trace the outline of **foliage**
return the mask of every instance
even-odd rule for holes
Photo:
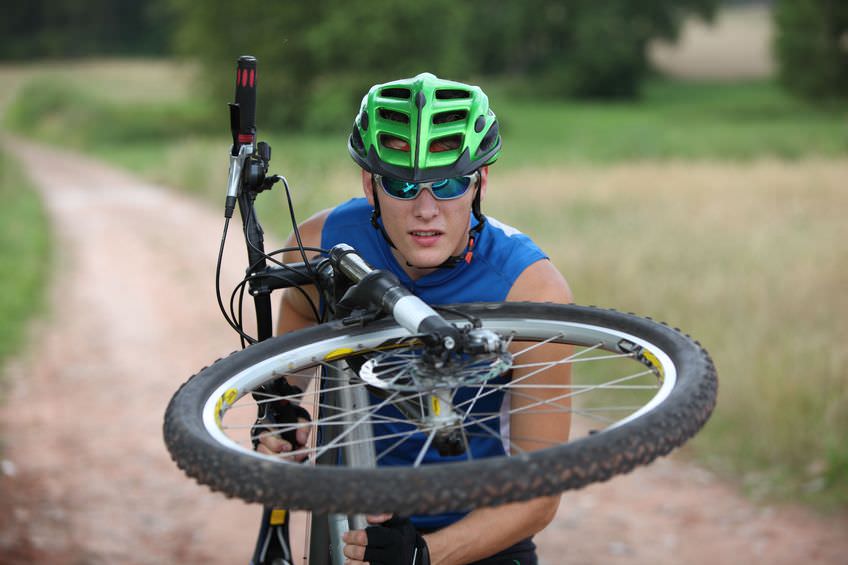
[[[371,84],[428,71],[459,80],[472,81],[481,74],[531,77],[534,89],[554,94],[599,97],[634,97],[647,73],[646,45],[652,38],[675,38],[684,17],[693,13],[710,17],[718,0],[652,0],[637,3],[621,0],[598,3],[586,0],[468,1],[435,0],[425,3],[392,0],[352,3],[339,0],[319,0],[306,4],[294,1],[270,6],[255,0],[234,4],[220,0],[200,4],[189,0],[171,0],[177,22],[177,44],[182,53],[202,59],[209,91],[220,99],[231,90],[234,61],[242,54],[253,54],[259,58],[262,96],[258,108],[260,123],[281,126],[304,126],[315,129],[347,128],[360,98]]]
[[[68,1],[42,0],[30,0],[26,2],[6,2],[3,8],[3,16],[0,20],[0,59],[30,59],[36,57],[74,57],[96,54],[162,54],[167,49],[171,32],[170,23],[161,0],[123,0],[119,3],[108,0],[78,0]]]
[[[266,2],[247,0],[238,4],[222,0],[198,3],[187,0],[173,0],[180,24],[176,41],[182,52],[201,59],[211,91],[219,100],[232,91],[235,59],[242,54],[250,54],[258,57],[260,93],[257,119],[260,124],[331,126],[347,128],[367,87],[387,77],[415,74],[425,69],[444,74],[457,74],[461,67],[457,61],[467,13],[463,5],[449,0],[434,0],[425,4],[391,0],[380,3],[381,9],[375,11],[373,3],[350,3],[337,0],[321,0],[309,3],[291,2],[276,4],[270,9]],[[442,14],[437,26],[432,14]]]
[[[8,126],[19,131],[28,131],[42,138],[80,147],[172,139],[207,132],[216,125],[210,114],[206,105],[191,100],[162,102],[155,104],[145,102],[123,103],[101,100],[67,83],[42,78],[36,79],[22,87],[17,97],[8,110],[5,119]]]
[[[775,46],[780,68],[780,80],[792,91],[811,99],[831,98],[835,97],[848,98],[848,3],[831,0],[779,0],[775,10],[775,19],[777,31]]]
[[[16,164],[4,154],[0,152],[0,197],[4,203],[0,208],[0,363],[20,346],[26,331],[26,323],[31,315],[39,310],[44,299],[45,279],[48,273],[48,225],[39,198],[30,185],[24,181],[23,176]]]
[[[478,14],[486,13],[486,24],[471,29],[469,52],[476,53],[482,46],[482,56],[479,69],[488,74],[497,74],[502,71],[529,77],[536,90],[559,95],[573,95],[597,98],[629,98],[638,95],[640,86],[648,71],[646,47],[651,39],[675,40],[685,17],[693,14],[706,18],[713,17],[717,0],[647,1],[609,0],[605,2],[592,2],[588,0],[528,0],[524,2],[476,0],[472,3]]]

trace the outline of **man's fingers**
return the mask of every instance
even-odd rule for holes
[[[365,548],[364,546],[354,545],[345,545],[343,548],[343,555],[348,559],[361,561],[364,560]]]
[[[298,428],[296,432],[296,439],[299,445],[302,446],[306,445],[310,435],[311,431],[311,426],[304,426]],[[301,423],[308,423],[309,421],[301,417],[298,421]]]
[[[389,520],[394,515],[390,513],[382,513],[384,514],[367,515],[366,519],[369,524],[380,524]]]
[[[356,565],[364,562],[364,558],[367,542],[367,536],[364,530],[351,530],[343,534],[342,538],[345,543],[343,550],[343,555],[347,558],[346,565]]]
[[[259,445],[257,449],[259,452],[267,454],[274,454],[291,451],[292,447],[289,442],[272,433],[266,432],[259,435]]]
[[[363,530],[350,530],[343,534],[342,538],[345,543],[349,545],[360,546],[364,548],[367,544],[367,540],[368,540],[366,532]]]

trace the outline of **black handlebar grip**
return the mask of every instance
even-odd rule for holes
[[[237,142],[241,144],[253,143],[256,134],[255,119],[257,73],[257,59],[252,56],[245,55],[238,59],[235,95],[235,102],[238,106],[240,116]]]

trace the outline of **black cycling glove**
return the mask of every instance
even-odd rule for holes
[[[264,397],[258,400],[265,400],[262,405],[263,413],[255,422],[251,432],[255,449],[259,441],[259,437],[262,433],[271,432],[275,429],[274,425],[296,423],[301,419],[311,421],[310,413],[294,401],[283,398],[270,402]],[[303,394],[301,389],[288,383],[284,377],[265,385],[259,390],[265,394],[282,397],[299,397]],[[296,429],[292,428],[277,435],[291,444],[294,449],[301,447],[296,440]]]
[[[393,516],[391,519],[377,526],[370,526],[365,529],[368,541],[363,560],[373,565],[430,565],[429,551],[425,540],[417,531],[409,519]]]

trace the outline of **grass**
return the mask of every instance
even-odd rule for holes
[[[569,279],[579,303],[594,303],[661,318],[697,336],[713,354],[721,379],[718,408],[709,425],[685,451],[722,474],[740,481],[756,498],[804,500],[824,509],[848,508],[848,379],[844,377],[848,348],[838,337],[848,334],[846,225],[842,212],[848,208],[848,127],[846,107],[812,107],[788,97],[769,81],[718,84],[658,81],[650,83],[640,104],[576,103],[526,98],[508,83],[488,87],[503,125],[505,153],[493,170],[486,212],[533,234]],[[118,88],[93,90],[89,81],[64,91],[74,102],[58,112],[47,112],[49,96],[20,98],[13,104],[7,123],[34,136],[83,149],[163,183],[188,190],[221,205],[223,198],[229,141],[226,112],[192,107],[177,83],[165,94],[154,84],[174,77],[163,69],[143,72],[143,65],[120,72],[146,76],[154,95],[142,104],[137,91],[127,100]],[[358,193],[357,173],[346,152],[343,133],[334,136],[259,132],[273,147],[272,170],[290,178],[299,218]],[[277,195],[263,197],[265,228],[284,236],[290,227]],[[123,84],[145,85],[144,80],[122,76]]]
[[[22,172],[8,156],[0,152],[0,200],[4,203],[0,208],[0,365],[21,348],[27,329],[27,322],[43,308],[49,260],[49,230],[39,197],[24,179]]]
[[[491,95],[501,120],[505,142],[504,163],[510,166],[526,167],[590,162],[600,164],[637,160],[709,159],[748,160],[765,157],[796,159],[809,155],[844,155],[848,150],[848,106],[824,108],[810,106],[787,95],[769,80],[733,83],[676,82],[657,80],[647,85],[642,100],[637,103],[564,102],[557,100],[536,100],[529,96],[509,96],[510,88],[504,88],[505,97],[497,91]]]

